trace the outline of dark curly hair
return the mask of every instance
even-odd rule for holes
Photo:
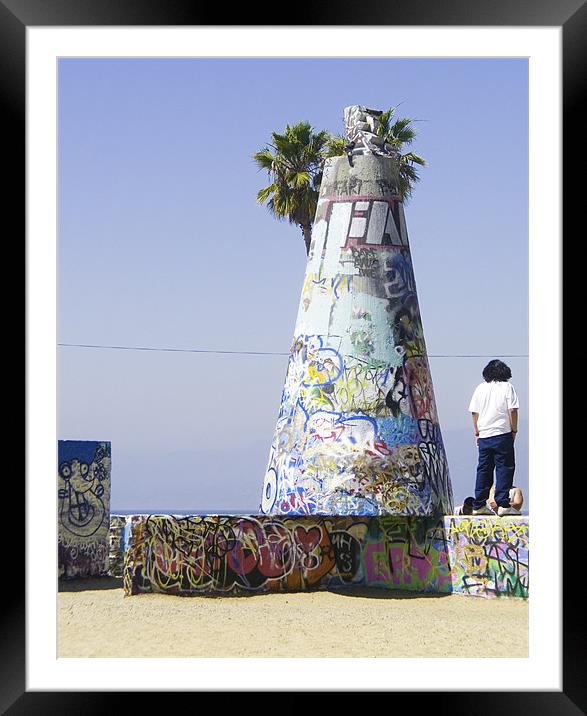
[[[498,381],[503,382],[509,380],[512,376],[511,369],[503,362],[497,359],[494,359],[489,362],[482,371],[482,375],[486,382]]]

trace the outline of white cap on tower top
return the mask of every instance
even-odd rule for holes
[[[393,155],[392,148],[379,133],[380,129],[379,117],[383,111],[372,109],[358,105],[354,105],[344,108],[344,123],[345,135],[347,140],[349,153],[354,155],[363,154]]]

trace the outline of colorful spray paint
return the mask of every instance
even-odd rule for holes
[[[528,517],[452,517],[452,491],[430,375],[402,202],[398,192],[397,164],[392,151],[377,135],[377,112],[352,106],[344,111],[349,155],[331,160],[325,169],[285,383],[262,492],[261,515],[133,515],[113,524],[111,567],[117,571],[123,554],[125,595],[154,592],[182,595],[234,595],[363,586],[441,594],[459,593],[481,597],[528,597]]]
[[[125,542],[125,532],[127,521],[126,516],[122,515],[110,515],[109,540],[109,563],[108,576],[115,577],[123,577]]]
[[[277,591],[288,592],[356,586],[363,586],[441,594],[458,593],[487,598],[512,596],[528,598],[528,518],[466,517],[416,517],[234,516],[220,515],[175,517],[168,515],[136,515],[129,517],[124,572],[124,588],[127,595],[150,592],[184,595],[211,594],[238,595]]]
[[[428,363],[402,200],[398,192],[398,164],[374,132],[377,113],[354,107],[345,111],[347,138],[353,138],[354,148],[349,155],[328,160],[324,171],[305,276],[281,402],[264,481],[260,509],[262,514],[287,515],[438,515],[452,511],[452,492]]]
[[[109,442],[59,440],[58,445],[58,575],[66,578],[104,575],[108,573],[109,543],[110,484],[111,476],[111,448]]]

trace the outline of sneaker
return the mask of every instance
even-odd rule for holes
[[[499,506],[498,509],[497,513],[499,516],[516,515],[521,515],[521,511],[511,507],[505,507]]]
[[[485,506],[478,509],[473,509],[472,512],[473,515],[493,515],[495,514],[491,509],[486,506]]]

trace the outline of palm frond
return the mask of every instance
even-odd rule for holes
[[[293,172],[288,176],[288,179],[291,183],[294,188],[300,189],[311,185],[311,175],[310,171],[299,171]]]
[[[336,136],[330,136],[327,141],[325,147],[324,154],[324,158],[328,158],[343,155],[346,153],[345,147],[346,145],[346,139],[342,136],[338,135]]]
[[[275,160],[275,156],[267,146],[262,151],[256,152],[253,156],[253,160],[259,165],[260,169],[271,171]]]
[[[395,112],[396,107],[392,107],[387,110],[382,112],[378,117],[379,123],[377,134],[384,137],[389,133],[389,131],[391,120]]]
[[[253,155],[253,159],[260,168],[269,172],[270,184],[257,192],[257,201],[262,204],[277,218],[300,226],[304,234],[313,223],[323,176],[324,163],[328,158],[346,155],[348,142],[344,136],[331,134],[324,130],[316,132],[307,120],[287,125],[282,132],[271,132],[271,142]],[[421,180],[416,167],[426,166],[426,161],[419,155],[410,151],[402,153],[403,148],[412,143],[416,136],[416,132],[412,125],[413,120],[406,117],[396,117],[397,107],[392,107],[380,114],[378,134],[395,149],[399,176],[399,191],[404,201],[410,198],[414,184]]]
[[[269,200],[273,194],[277,191],[277,186],[275,182],[262,189],[258,191],[256,196],[257,202],[262,204]]]
[[[409,152],[402,155],[403,161],[417,164],[421,166],[427,166],[426,160],[422,157],[412,152]]]

